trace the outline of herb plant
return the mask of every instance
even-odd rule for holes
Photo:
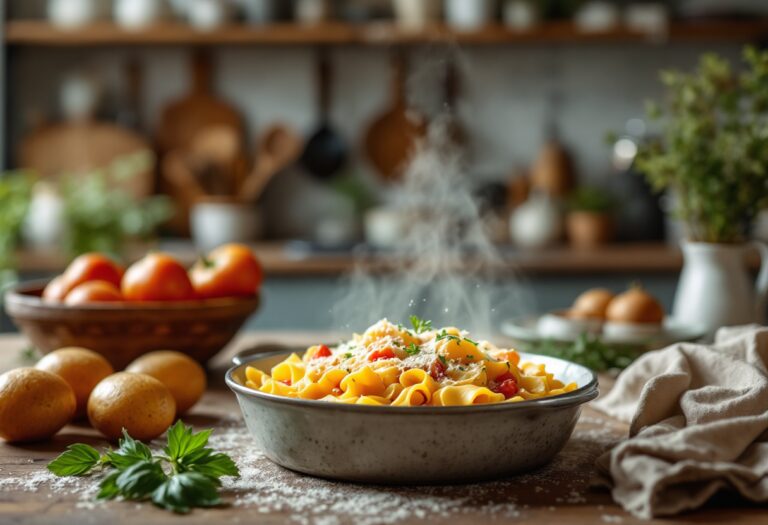
[[[704,54],[695,72],[666,71],[661,73],[661,79],[667,90],[667,99],[663,105],[649,105],[649,116],[662,121],[662,133],[660,138],[640,147],[636,164],[657,190],[672,190],[676,199],[676,214],[687,224],[689,240],[716,243],[742,242],[756,214],[768,206],[768,52],[762,52],[750,47],[744,50],[745,71],[737,72],[728,61],[714,54]]]
[[[568,199],[568,206],[571,211],[597,213],[601,214],[613,212],[615,205],[613,197],[605,191],[599,188],[587,186],[584,186],[576,189]]]
[[[32,179],[27,174],[20,172],[13,172],[0,175],[0,289],[14,280],[14,254],[17,247],[22,224],[27,213],[31,197]]]
[[[584,333],[575,342],[562,342],[550,340],[543,340],[539,342],[526,344],[523,349],[528,352],[551,356],[575,362],[598,372],[627,368],[630,364],[646,350],[644,346],[627,344],[621,345],[604,343],[599,337]]]
[[[111,165],[102,170],[65,177],[62,183],[62,195],[65,205],[65,219],[67,226],[66,248],[73,255],[89,252],[104,252],[120,258],[125,242],[131,239],[143,239],[152,235],[160,224],[171,216],[172,208],[168,198],[158,196],[140,199],[119,188],[119,184],[152,167],[152,156],[147,152],[140,152],[119,158]]]
[[[125,429],[117,450],[110,450],[102,453],[90,445],[82,444],[69,445],[68,450],[48,464],[48,469],[59,477],[87,475],[95,470],[110,470],[100,483],[99,499],[109,500],[119,497],[128,500],[151,500],[156,506],[178,513],[186,513],[195,507],[211,507],[221,504],[219,490],[222,476],[239,476],[239,469],[228,455],[216,452],[207,446],[212,429],[195,433],[178,420],[167,432],[167,444],[161,454],[153,454],[147,445],[130,437]]]

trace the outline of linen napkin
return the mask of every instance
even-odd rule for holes
[[[720,490],[738,491],[743,497],[756,502],[768,502],[768,327],[749,326],[719,330],[712,346],[683,343],[645,354],[622,373],[611,391],[595,403],[595,408],[630,424],[629,438],[597,459],[598,470],[611,481],[613,498],[628,511],[642,518],[671,515],[699,507]]]

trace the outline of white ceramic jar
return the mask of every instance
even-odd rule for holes
[[[47,6],[47,15],[50,22],[55,26],[64,29],[74,29],[88,24],[96,20],[100,15],[97,0],[49,0]]]
[[[218,28],[228,22],[230,14],[230,5],[223,0],[189,0],[186,10],[186,13],[189,24],[194,28],[203,31],[210,31]]]
[[[152,25],[160,21],[164,14],[164,6],[162,0],[115,0],[113,14],[116,23],[121,27],[128,30],[139,30]]]
[[[491,23],[494,15],[496,5],[495,0],[446,0],[445,7],[445,14],[447,23],[451,26],[458,30],[465,31],[479,30]]]
[[[261,219],[257,209],[250,205],[233,202],[221,201],[202,201],[195,204],[192,208],[190,216],[190,224],[193,241],[197,248],[204,251],[208,251],[227,243],[246,243],[254,241],[259,237],[262,228]]]

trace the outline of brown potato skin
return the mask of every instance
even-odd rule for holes
[[[84,348],[70,347],[57,350],[46,355],[35,365],[36,369],[53,373],[59,376],[69,384],[75,395],[77,406],[75,414],[76,419],[84,418],[86,414],[88,399],[92,391],[101,380],[114,373],[112,365],[102,355]]]
[[[133,439],[149,441],[161,435],[174,422],[176,411],[175,401],[168,388],[159,381],[147,375],[124,372],[119,372],[104,379],[95,387],[88,401],[87,410],[91,425],[109,439],[115,441],[121,437],[123,427]]]
[[[55,434],[72,419],[76,408],[76,400],[75,395],[68,383],[58,375],[33,368],[19,368],[0,375],[0,438],[17,443],[41,441],[49,438]]]
[[[139,357],[126,368],[127,372],[146,374],[162,382],[170,391],[176,402],[177,414],[183,414],[198,402],[206,390],[207,382],[205,371],[201,365],[185,354],[174,351],[155,351]]]

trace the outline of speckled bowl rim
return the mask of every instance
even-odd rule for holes
[[[448,414],[471,414],[539,409],[551,409],[577,406],[591,401],[599,395],[597,375],[591,369],[570,361],[549,356],[529,353],[522,354],[533,359],[538,357],[560,362],[567,366],[577,367],[589,374],[590,381],[576,390],[556,396],[513,403],[495,403],[466,406],[455,406],[441,407],[427,406],[409,407],[385,405],[381,406],[338,403],[316,400],[298,399],[261,392],[248,388],[235,380],[234,373],[249,366],[253,363],[281,355],[288,356],[292,353],[289,349],[258,354],[249,361],[234,365],[225,373],[225,382],[230,389],[237,394],[257,400],[311,410],[325,410],[345,412],[370,413],[383,415],[394,414],[400,415],[409,414],[416,416]]]

